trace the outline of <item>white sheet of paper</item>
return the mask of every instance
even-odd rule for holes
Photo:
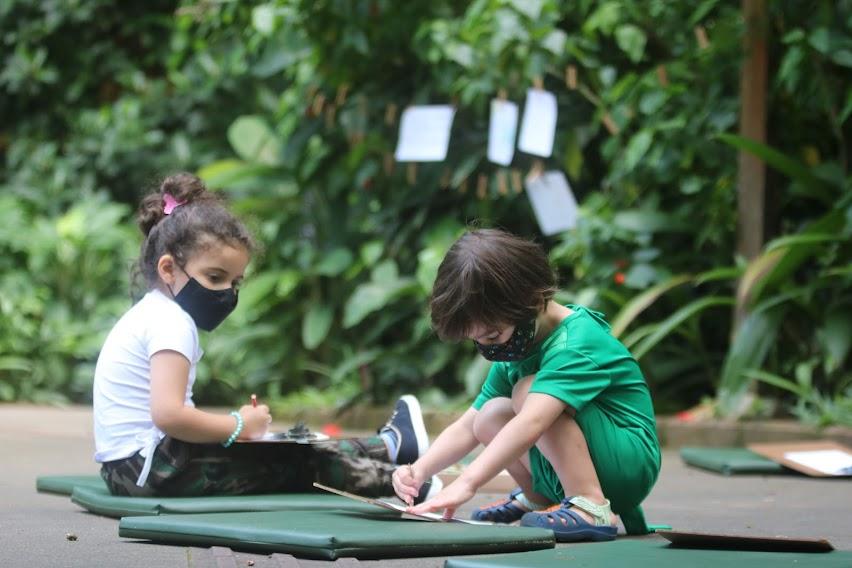
[[[427,105],[425,106],[413,106],[406,108],[401,117],[398,142],[395,153],[395,159],[400,162],[423,162],[442,161],[446,158],[455,110],[451,105]]]
[[[463,519],[455,517],[451,518],[446,518],[439,514],[434,513],[416,514],[408,513],[406,506],[382,499],[369,498],[361,496],[314,482],[313,486],[326,491],[358,501],[398,512],[405,515],[410,518],[421,520],[437,522],[452,522],[475,525],[487,525],[491,526],[495,523],[484,521],[478,521],[467,519]]]
[[[543,234],[547,236],[575,228],[577,219],[577,203],[566,177],[561,171],[549,171],[533,178],[527,178],[526,183],[527,193],[540,228]]]
[[[518,144],[519,150],[531,154],[543,157],[550,157],[552,153],[557,117],[557,103],[554,94],[548,91],[533,89],[528,89]]]
[[[796,462],[810,468],[832,475],[847,475],[852,474],[852,454],[839,450],[814,450],[810,451],[799,451],[785,452],[784,458]]]
[[[491,100],[488,147],[488,159],[492,162],[505,166],[510,164],[514,154],[515,140],[518,118],[518,105],[512,102],[498,99]]]

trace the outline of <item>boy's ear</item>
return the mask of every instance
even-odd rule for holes
[[[157,265],[157,271],[160,279],[166,284],[170,286],[175,284],[176,276],[176,272],[178,268],[174,258],[171,254],[164,254],[159,259]]]

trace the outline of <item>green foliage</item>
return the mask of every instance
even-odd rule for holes
[[[561,274],[560,300],[589,304],[613,315],[614,332],[636,351],[661,409],[679,407],[720,391],[720,408],[736,409],[758,373],[794,377],[806,361],[813,395],[763,380],[764,393],[797,396],[796,413],[820,416],[818,423],[840,422],[848,384],[852,189],[848,169],[852,2],[823,3],[818,7],[770,2],[769,145],[736,137],[742,21],[738,2],[476,0],[467,4],[283,0],[197,3],[159,0],[135,6],[108,0],[68,3],[9,1],[0,6],[0,130],[1,252],[0,398],[85,397],[101,335],[128,305],[127,272],[137,246],[129,215],[143,188],[169,170],[192,169],[228,196],[237,212],[249,219],[264,249],[251,267],[236,313],[206,342],[197,391],[201,402],[234,402],[251,391],[301,404],[386,399],[403,390],[417,390],[438,399],[474,394],[488,367],[469,345],[441,345],[428,326],[428,294],[446,248],[472,221],[540,239]],[[526,198],[510,180],[533,165],[533,158],[517,153],[510,168],[498,168],[485,160],[490,99],[501,93],[518,102],[538,79],[557,96],[559,115],[553,155],[544,166],[565,171],[582,206],[579,228],[549,240],[539,236]],[[770,244],[751,263],[736,257],[736,151],[752,151],[769,164]],[[400,112],[408,104],[453,103],[457,109],[447,162],[409,166],[392,162]],[[751,309],[737,337],[730,338],[732,303],[737,298]]]
[[[3,291],[0,305],[0,400],[58,401],[89,396],[94,357],[113,322],[116,315],[129,306],[126,275],[116,270],[115,257],[126,258],[133,254],[136,244],[134,236],[123,224],[128,208],[107,201],[104,197],[83,199],[58,218],[37,213],[14,196],[0,196],[0,287]]]

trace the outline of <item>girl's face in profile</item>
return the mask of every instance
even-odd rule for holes
[[[219,244],[215,246],[207,246],[191,257],[182,269],[172,270],[173,283],[170,283],[172,292],[177,295],[191,277],[195,278],[202,286],[211,290],[222,290],[230,288],[238,289],[243,279],[245,269],[250,259],[249,254],[241,245],[236,247],[224,244]]]

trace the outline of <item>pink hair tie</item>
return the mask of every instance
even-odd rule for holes
[[[176,208],[186,203],[186,201],[179,201],[175,199],[172,195],[168,193],[164,193],[163,196],[164,203],[164,207],[163,211],[165,215],[170,215],[174,210]]]

